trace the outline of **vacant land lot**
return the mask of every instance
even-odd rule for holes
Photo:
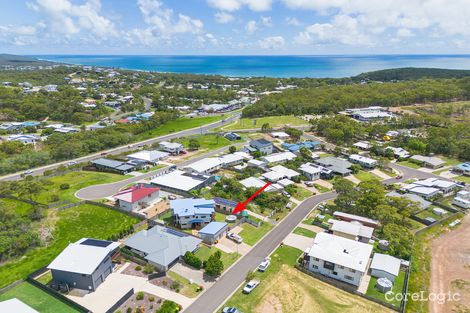
[[[296,234],[311,238],[315,237],[316,235],[316,233],[315,232],[305,228],[299,227],[298,227],[294,229],[293,233]]]
[[[209,134],[205,135],[199,135],[188,137],[182,138],[174,141],[179,142],[183,144],[187,148],[189,147],[189,143],[190,139],[196,139],[200,145],[199,150],[203,151],[213,150],[236,143],[242,141],[231,141],[222,136],[220,136],[213,134]]]
[[[293,126],[308,125],[308,123],[301,119],[294,116],[269,116],[271,117],[253,118],[248,119],[244,118],[240,119],[234,123],[228,125],[221,128],[221,129],[226,130],[238,130],[260,128],[263,124],[268,123],[272,127]]]
[[[256,244],[267,232],[273,228],[273,227],[274,226],[267,222],[263,222],[260,227],[256,227],[252,225],[247,223],[243,223],[241,226],[243,229],[239,234],[243,239],[244,242],[252,246]]]
[[[38,269],[49,264],[69,243],[74,242],[81,238],[86,237],[101,239],[107,239],[114,234],[118,234],[123,230],[127,229],[132,225],[139,221],[119,212],[97,206],[87,205],[81,205],[76,207],[68,209],[58,212],[50,209],[48,216],[44,221],[44,227],[51,230],[53,236],[50,241],[46,243],[41,247],[30,250],[21,259],[4,264],[0,268],[0,288],[5,286],[19,279],[25,278],[29,274]]]
[[[315,279],[299,271],[294,268],[297,258],[301,255],[301,251],[292,247],[284,246],[276,250],[272,256],[271,265],[264,274],[257,272],[255,275],[261,282],[259,286],[249,295],[242,294],[240,288],[234,295],[225,305],[234,306],[245,313],[317,313],[322,312],[329,313],[346,312],[350,313],[381,312],[391,312],[385,308],[357,296],[352,295],[339,289]]]
[[[203,261],[207,260],[208,259],[210,255],[214,254],[216,251],[220,251],[222,255],[221,259],[224,265],[224,270],[231,266],[240,256],[240,254],[234,253],[227,253],[220,250],[214,247],[210,248],[206,246],[202,245],[195,253],[195,255]]]
[[[38,288],[30,284],[25,282],[15,287],[0,295],[0,301],[16,298],[30,306],[34,309],[41,313],[74,313],[78,311],[45,292]]]
[[[357,173],[353,175],[358,179],[362,181],[379,180],[380,180],[380,178],[374,174],[368,171],[361,170]]]

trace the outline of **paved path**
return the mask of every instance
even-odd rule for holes
[[[127,185],[136,182],[140,181],[157,176],[168,171],[170,167],[166,167],[160,169],[143,174],[139,176],[133,177],[116,182],[112,183],[96,185],[92,185],[79,190],[76,192],[75,196],[80,199],[87,200],[93,200],[105,198],[111,196],[115,194],[121,189]],[[191,159],[186,160],[182,162],[176,166],[180,168],[197,161],[207,157],[213,156],[220,153],[224,152],[230,148],[227,146],[195,157]],[[245,143],[239,143],[235,145],[242,145]]]

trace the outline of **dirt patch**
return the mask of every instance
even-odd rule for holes
[[[313,278],[287,265],[283,265],[278,275],[272,280],[268,284],[274,288],[266,288],[259,304],[252,310],[257,313],[295,313],[299,312],[306,313],[328,313],[345,312],[350,313],[383,312],[392,312],[386,308],[357,296],[351,294]]]
[[[149,274],[145,274],[143,271],[144,266],[142,266],[132,262],[131,264],[124,269],[121,273],[123,274],[130,275],[134,276],[147,278]],[[140,267],[140,271],[139,269]]]
[[[459,301],[450,301],[440,304],[436,301],[429,301],[429,309],[431,313],[439,313],[466,312],[470,311],[470,216],[465,216],[461,225],[455,230],[446,233],[433,241],[432,245],[431,280],[430,293],[439,294],[457,293],[461,296]]]

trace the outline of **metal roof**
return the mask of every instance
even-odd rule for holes
[[[227,227],[227,223],[223,222],[211,222],[199,231],[199,233],[211,235],[214,235],[218,233]]]
[[[15,298],[0,302],[0,312],[6,312],[25,313],[39,313],[39,312],[29,306],[16,298]]]
[[[201,214],[212,214],[214,211],[214,207],[215,203],[214,200],[208,200],[200,198],[198,199],[178,199],[170,201],[170,208],[173,212],[174,215],[183,216],[191,216]]]
[[[392,256],[384,254],[376,253],[374,255],[370,266],[371,270],[374,269],[384,271],[391,274],[395,276],[398,276],[400,268],[401,262],[401,260]]]

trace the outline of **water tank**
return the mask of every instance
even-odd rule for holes
[[[225,220],[226,220],[227,223],[234,223],[237,219],[238,218],[234,215],[228,215]]]
[[[386,240],[379,240],[378,248],[385,251],[389,250],[389,242]]]
[[[385,293],[392,290],[393,284],[389,279],[388,279],[384,277],[377,279],[376,287],[380,292]]]

